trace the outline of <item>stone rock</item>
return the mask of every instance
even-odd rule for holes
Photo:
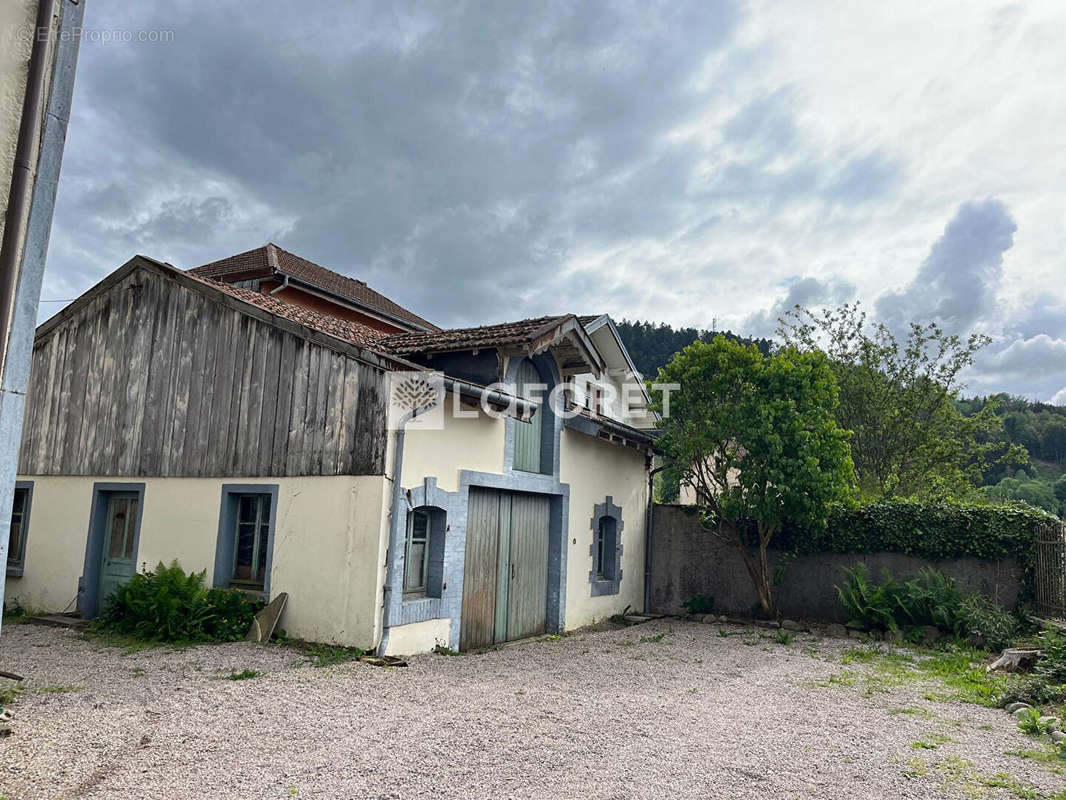
[[[1056,730],[1051,732],[1051,738],[1055,743],[1060,744],[1066,741],[1066,733],[1060,730]]]
[[[1060,721],[1058,717],[1054,716],[1040,716],[1039,721],[1042,725],[1049,726],[1057,726]]]
[[[848,629],[842,624],[835,623],[827,626],[825,631],[828,636],[836,638],[846,638],[848,634]]]
[[[705,624],[710,624],[718,622],[718,616],[711,614],[706,614],[701,617],[700,621]]]
[[[1021,719],[1026,716],[1025,712],[1030,708],[1027,706],[1017,709],[1013,712],[1011,712],[1014,717]]]
[[[758,619],[756,620],[752,620],[752,624],[759,627],[775,629],[781,627],[781,624],[775,620],[764,620]]]
[[[781,628],[788,631],[799,632],[806,630],[805,626],[793,620],[785,619],[780,624]]]
[[[729,620],[728,616],[727,616],[723,614],[718,617],[718,621],[721,623],[727,623]]]
[[[897,643],[902,641],[904,637],[902,631],[897,630],[895,631],[889,631],[885,633],[884,637],[885,641],[892,643]]]
[[[1020,709],[1028,708],[1030,706],[1026,703],[1022,702],[1012,702],[1005,707],[1006,713],[1013,714]]]
[[[942,636],[940,629],[935,626],[927,625],[922,627],[922,636],[926,641],[933,642],[938,641]]]

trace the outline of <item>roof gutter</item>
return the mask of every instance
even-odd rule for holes
[[[0,371],[6,358],[8,334],[13,312],[14,297],[18,279],[23,222],[30,201],[33,184],[33,156],[38,132],[41,128],[52,17],[54,13],[55,0],[38,0],[34,41],[30,59],[4,227],[2,243],[0,247],[0,337],[5,345],[0,356]]]
[[[468,399],[476,401],[480,404],[485,404],[499,411],[507,412],[513,409],[514,414],[507,414],[523,421],[530,421],[540,407],[540,402],[533,401],[495,389],[449,377],[444,375],[444,383],[445,389]]]

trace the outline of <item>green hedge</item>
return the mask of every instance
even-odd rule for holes
[[[900,500],[874,503],[853,508],[838,506],[831,511],[825,529],[806,531],[789,524],[775,538],[771,547],[801,554],[894,552],[934,561],[964,557],[973,557],[986,560],[1014,559],[1023,567],[1025,584],[1030,586],[1035,557],[1034,538],[1037,530],[1043,526],[1063,524],[1058,518],[1042,510],[1022,504],[976,505],[922,502]]]

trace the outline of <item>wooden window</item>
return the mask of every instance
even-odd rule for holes
[[[26,533],[28,528],[30,503],[30,488],[21,487],[15,487],[11,517],[7,564],[8,569],[20,569],[24,566]]]
[[[430,523],[429,515],[424,511],[416,509],[409,512],[407,528],[403,590],[405,595],[426,595],[429,569],[430,549],[429,545]]]
[[[595,578],[599,580],[614,581],[617,574],[617,522],[615,518],[610,516],[602,516],[599,520],[596,533],[595,556]]]
[[[270,535],[271,494],[236,494],[231,497],[236,504],[233,558],[233,567],[231,581],[234,585],[263,588],[265,580],[267,557],[269,551]]]

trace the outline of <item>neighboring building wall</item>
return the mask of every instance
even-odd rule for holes
[[[239,309],[252,307],[235,300],[228,305],[199,287],[191,288],[154,270],[138,267],[82,305],[71,308],[43,326],[35,345],[18,471],[29,474],[143,476],[231,476],[383,474],[386,445],[384,372],[344,353],[343,347],[329,348]]]
[[[341,476],[333,477],[190,479],[129,477],[126,481],[144,484],[142,515],[136,558],[137,570],[154,568],[157,563],[177,560],[186,571],[207,570],[206,583],[212,584],[224,484],[243,483],[278,487],[269,587],[271,597],[286,591],[290,596],[280,624],[294,638],[371,648],[380,640],[380,591],[387,539],[385,507],[390,487],[382,476]],[[24,577],[8,577],[8,601],[30,609],[56,612],[75,609],[79,578],[85,570],[85,551],[95,484],[122,481],[114,477],[62,477],[31,475],[19,479],[33,482],[33,505],[28,523]]]
[[[3,45],[0,49],[0,236],[3,232],[16,149],[19,132],[33,38],[14,35],[19,31],[34,31],[38,4],[35,0],[5,0],[0,6],[0,32],[4,34]]]
[[[698,519],[691,509],[674,505],[655,505],[652,531],[651,611],[675,615],[683,610],[681,604],[697,596],[713,597],[715,610],[721,613],[749,614],[758,608],[758,601],[749,575],[735,547],[700,529]],[[773,587],[780,612],[787,617],[845,622],[834,587],[844,580],[843,568],[865,563],[875,579],[885,570],[898,577],[930,565],[959,581],[967,589],[984,594],[1008,609],[1016,604],[1022,584],[1022,570],[1014,560],[984,561],[973,558],[930,561],[895,553],[845,554],[824,553],[797,557],[787,563],[780,581]],[[782,563],[782,552],[770,551],[771,569]]]
[[[411,330],[412,326],[389,322],[355,309],[338,301],[334,301],[290,285],[274,294],[278,299],[325,314],[363,324],[387,334],[400,333]],[[275,280],[262,280],[260,290],[265,293],[271,293],[282,285]]]
[[[566,626],[570,629],[600,621],[629,607],[635,611],[643,610],[645,526],[647,495],[647,474],[644,455],[634,449],[609,443],[571,430],[564,430],[562,434],[560,480],[570,486]],[[622,549],[620,561],[621,575],[617,594],[593,595],[590,572],[593,568],[592,548],[595,538],[592,522],[597,507],[603,504],[609,495],[613,505],[621,508],[623,526],[619,538]]]

